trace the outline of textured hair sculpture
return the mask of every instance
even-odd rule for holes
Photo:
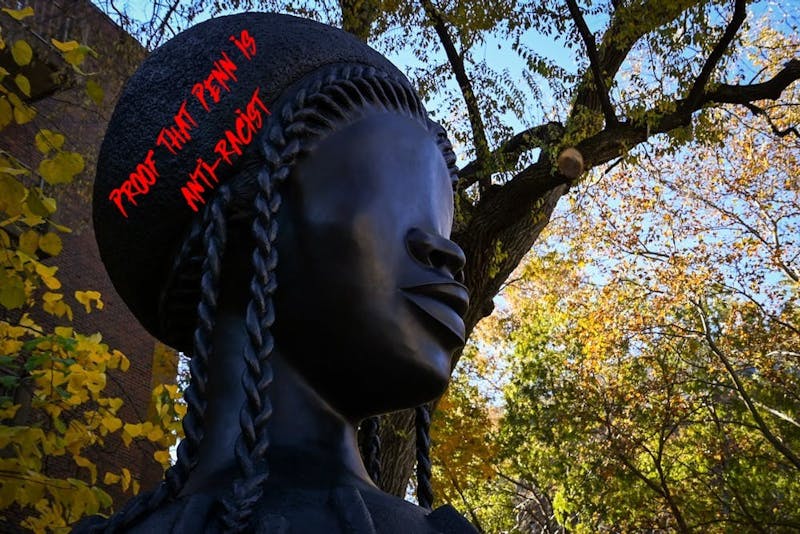
[[[191,382],[185,393],[187,413],[183,421],[185,436],[178,448],[176,461],[154,492],[141,494],[110,519],[87,524],[87,531],[124,531],[179,496],[198,461],[198,453],[205,436],[209,361],[214,357],[213,335],[217,319],[223,265],[233,226],[251,225],[252,268],[245,322],[248,341],[244,349],[245,370],[241,383],[246,398],[239,415],[240,432],[234,448],[240,474],[222,500],[219,528],[227,532],[253,531],[253,510],[269,477],[268,453],[270,438],[267,428],[272,412],[269,391],[273,376],[271,356],[276,343],[272,330],[276,317],[278,215],[282,204],[282,184],[290,177],[296,162],[331,134],[376,112],[399,114],[419,123],[436,141],[453,181],[456,176],[455,157],[443,129],[431,120],[406,78],[381,56],[343,32],[305,20],[274,14],[247,14],[208,21],[180,35],[152,55],[126,87],[111,122],[99,159],[94,205],[95,226],[101,255],[119,292],[143,324],[159,339],[190,354]],[[238,36],[255,41],[245,61],[233,59],[235,48],[221,56],[233,78],[226,81],[268,108],[244,108],[235,90],[217,96],[216,108],[212,104],[214,81],[195,90],[217,48]],[[419,506],[431,510],[429,411],[424,404],[416,408],[417,482]],[[371,416],[361,423],[361,438],[367,471],[377,484],[379,477],[378,417]],[[116,193],[119,177],[136,168],[141,154],[149,154],[153,178],[145,193]],[[246,117],[252,143],[241,143],[234,158],[230,136],[228,148],[217,149],[225,138],[217,124],[230,122],[231,117]],[[178,193],[192,170],[205,169],[205,183],[194,178],[194,213]],[[164,142],[165,119],[174,118],[172,143]],[[175,89],[191,86],[195,101]],[[208,155],[221,154],[211,172]],[[157,149],[146,150],[158,136]]]

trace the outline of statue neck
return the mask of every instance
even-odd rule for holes
[[[361,459],[357,444],[355,423],[349,421],[326,402],[287,361],[277,348],[270,357],[274,378],[267,392],[274,410],[268,424],[270,444],[268,459],[271,476],[267,484],[283,482],[336,485],[348,481],[373,485]],[[198,463],[192,472],[182,494],[186,495],[203,491],[214,491],[227,486],[239,473],[233,446],[240,433],[239,414],[245,400],[240,378],[245,369],[242,353],[248,341],[243,317],[223,313],[219,314],[213,337],[214,349],[208,365],[207,406],[204,421],[204,438],[200,446]]]

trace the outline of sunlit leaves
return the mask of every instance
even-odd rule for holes
[[[794,452],[800,450],[800,430],[792,417],[800,408],[800,377],[797,270],[800,257],[800,192],[790,184],[800,172],[795,140],[777,140],[741,126],[741,119],[733,114],[725,144],[709,146],[699,142],[676,154],[667,144],[581,186],[573,207],[548,227],[550,233],[516,283],[504,294],[510,310],[496,336],[508,355],[513,369],[502,430],[504,458],[513,465],[512,473],[547,495],[560,524],[575,532],[659,530],[687,531],[702,523],[704,531],[722,532],[739,525],[770,530],[798,523],[798,472],[789,457],[771,445],[770,435]],[[732,377],[755,402],[755,414],[746,404]],[[539,511],[540,496],[525,502]]]

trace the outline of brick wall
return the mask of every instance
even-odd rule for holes
[[[123,399],[125,403],[121,413],[124,420],[140,420],[147,413],[152,382],[152,358],[156,342],[138,323],[115,292],[100,260],[91,223],[91,189],[97,153],[115,102],[123,83],[145,56],[144,49],[87,0],[34,0],[26,3],[35,9],[35,16],[25,19],[29,41],[38,39],[46,44],[52,37],[62,41],[76,40],[93,48],[100,55],[85,66],[84,70],[97,73],[95,79],[104,90],[105,97],[101,107],[90,103],[84,89],[60,86],[55,93],[34,103],[39,114],[33,123],[19,127],[8,127],[0,133],[0,147],[18,156],[35,168],[41,156],[35,152],[32,141],[35,131],[44,127],[66,134],[70,148],[85,155],[87,168],[76,181],[58,194],[58,222],[73,229],[72,233],[62,237],[64,245],[63,253],[49,262],[58,266],[64,293],[70,295],[76,290],[94,289],[101,292],[105,307],[103,311],[85,315],[79,306],[74,306],[74,328],[83,333],[101,332],[105,343],[126,353],[132,364],[128,372],[109,376],[109,391]],[[128,467],[139,480],[143,488],[152,488],[162,477],[161,467],[152,459],[152,449],[134,444],[128,449],[120,443],[107,442],[105,450],[97,451],[95,458],[100,465],[100,472]],[[81,472],[64,472],[69,476],[84,476],[86,469]],[[117,503],[124,499],[114,496]]]

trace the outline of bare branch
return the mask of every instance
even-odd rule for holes
[[[159,42],[163,36],[165,28],[168,26],[169,20],[182,0],[174,0],[172,4],[163,17],[159,25],[153,33],[151,34],[146,43],[145,48],[149,50],[152,50],[151,46],[155,39],[155,43]]]
[[[433,23],[434,28],[441,42],[458,84],[464,98],[473,135],[473,143],[476,153],[476,161],[480,162],[475,171],[480,185],[481,192],[487,191],[490,185],[490,173],[483,170],[488,162],[490,157],[488,143],[485,132],[485,128],[476,96],[466,71],[462,56],[456,49],[442,16],[430,0],[423,0],[422,4],[426,14]]]
[[[707,59],[700,73],[696,79],[684,103],[689,108],[695,109],[702,98],[703,93],[712,73],[735,37],[746,17],[746,0],[735,0],[733,16],[722,35]]]
[[[754,115],[758,115],[764,117],[775,135],[781,138],[788,136],[789,134],[793,134],[800,139],[800,132],[796,126],[789,126],[783,129],[777,126],[767,112],[763,108],[751,103],[745,103],[744,106],[751,111]]]
[[[589,60],[597,94],[600,99],[601,106],[605,120],[607,125],[614,125],[618,123],[616,114],[610,100],[608,90],[605,83],[604,74],[602,70],[594,36],[590,31],[575,0],[566,0],[567,5],[581,37],[584,42]]]

